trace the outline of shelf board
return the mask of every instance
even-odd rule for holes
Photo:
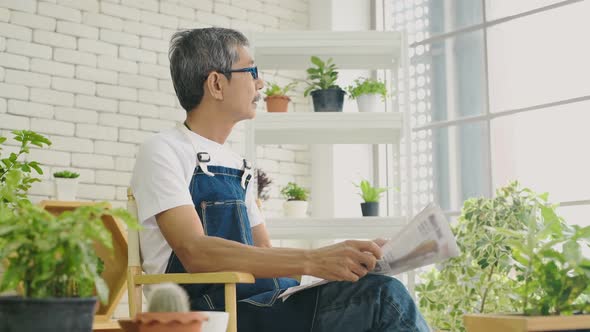
[[[403,126],[403,114],[396,112],[363,113],[355,112],[303,112],[273,113],[259,112],[253,122],[255,144],[366,144],[397,143],[400,139]]]
[[[288,70],[305,69],[311,66],[310,57],[314,55],[326,60],[331,56],[339,69],[391,69],[399,65],[403,40],[401,32],[385,31],[281,31],[277,32],[253,32],[249,37],[256,63],[261,69],[270,70],[275,69]]]
[[[406,219],[402,217],[359,217],[355,218],[267,218],[266,225],[272,240],[286,239],[309,240],[332,239],[371,239],[381,237],[390,237],[398,232],[406,223]]]

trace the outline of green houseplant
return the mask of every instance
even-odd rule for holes
[[[288,104],[291,99],[287,95],[297,84],[297,82],[292,82],[282,87],[275,83],[268,83],[267,89],[263,92],[266,96],[264,99],[266,103],[268,112],[287,112]]]
[[[304,96],[308,96],[311,92],[314,106],[314,111],[319,112],[341,112],[345,93],[336,83],[338,76],[337,66],[332,62],[332,58],[330,58],[325,62],[316,56],[311,56],[311,63],[316,66],[307,69],[308,78],[308,86],[304,92]]]
[[[18,152],[12,152],[7,156],[3,156],[2,145],[7,141],[7,137],[0,137],[0,187],[6,183],[6,178],[11,170],[19,170],[21,175],[19,183],[17,183],[15,188],[18,198],[26,198],[26,193],[34,182],[39,182],[40,180],[31,175],[33,171],[40,175],[44,174],[37,161],[22,161],[23,157],[29,153],[31,145],[41,147],[51,145],[51,142],[44,136],[32,131],[24,130],[12,131],[14,140],[19,143]]]
[[[387,90],[384,82],[369,78],[356,78],[354,84],[349,86],[347,89],[350,99],[356,99],[359,111],[364,112],[375,112],[379,110],[380,100],[384,101],[387,94]]]
[[[421,283],[416,289],[418,294],[421,310],[429,322],[435,329],[452,331],[465,331],[466,325],[475,326],[476,331],[507,330],[511,323],[503,322],[504,328],[491,327],[498,317],[481,315],[496,313],[514,313],[535,314],[534,311],[523,309],[531,306],[531,300],[525,300],[528,296],[538,299],[545,297],[551,302],[572,303],[563,299],[564,294],[576,295],[569,290],[562,288],[549,297],[539,287],[534,289],[526,285],[526,280],[532,278],[542,279],[547,277],[540,269],[533,275],[530,269],[524,268],[529,264],[522,257],[516,242],[528,247],[531,243],[527,238],[534,235],[546,239],[535,242],[538,246],[535,259],[547,261],[545,255],[558,257],[559,251],[548,251],[549,241],[563,242],[568,233],[578,240],[586,237],[587,230],[568,226],[555,213],[555,206],[549,204],[547,194],[538,194],[527,188],[520,188],[517,182],[512,182],[508,186],[498,189],[495,198],[476,198],[465,201],[461,215],[453,228],[461,252],[460,256],[452,258],[434,269],[420,275]],[[579,260],[578,271],[584,269],[585,260]],[[575,296],[574,301],[581,301],[583,297]],[[519,322],[515,325],[526,326],[526,323]],[[559,270],[562,277],[567,270]],[[523,319],[513,315],[509,319]]]
[[[55,192],[57,200],[68,201],[75,201],[76,197],[78,183],[79,173],[63,170],[65,171],[54,172],[53,175],[55,179]]]
[[[496,228],[491,231],[506,237],[506,243],[511,249],[510,260],[514,267],[512,271],[517,285],[507,295],[515,300],[517,311],[522,317],[490,315],[465,315],[464,320],[467,331],[481,331],[483,326],[489,330],[498,330],[511,321],[527,322],[528,329],[514,329],[515,332],[536,330],[533,325],[550,327],[554,331],[581,329],[590,330],[590,316],[586,315],[590,309],[590,260],[582,255],[582,246],[586,247],[590,245],[590,228],[567,224],[554,212],[554,206],[541,206],[532,208],[529,215],[525,216],[526,226],[525,230],[513,230]]]
[[[289,182],[286,186],[281,189],[281,193],[287,200],[284,204],[284,208],[285,216],[290,217],[305,217],[308,205],[307,198],[308,200],[309,191],[293,182]]]
[[[54,171],[53,176],[56,178],[63,178],[74,179],[79,177],[80,175],[79,173],[73,172],[66,170],[63,171],[55,172]]]
[[[108,288],[100,275],[103,265],[93,249],[97,242],[108,248],[112,247],[111,235],[103,226],[101,216],[107,213],[123,220],[130,227],[138,227],[137,223],[124,209],[109,209],[107,203],[81,207],[71,212],[65,212],[58,216],[53,215],[26,199],[26,193],[32,182],[39,181],[30,175],[31,168],[37,170],[38,164],[20,162],[17,158],[11,162],[11,166],[3,168],[0,183],[0,261],[6,269],[0,281],[0,291],[16,291],[19,296],[7,297],[0,297],[0,330],[21,331],[37,331],[41,328],[58,331],[91,331],[96,300],[94,293],[104,302],[108,297]],[[27,154],[29,145],[43,146],[50,144],[45,137],[29,131],[17,131],[14,138],[21,143],[22,154]]]
[[[358,184],[354,185],[361,189],[359,194],[362,198],[364,202],[361,204],[362,216],[378,216],[379,212],[379,200],[381,195],[388,190],[387,188],[373,187],[369,181],[365,179]]]

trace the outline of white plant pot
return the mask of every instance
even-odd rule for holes
[[[283,206],[284,210],[285,217],[291,217],[302,218],[307,216],[306,211],[307,213],[308,203],[307,201],[286,201]]]
[[[383,108],[383,103],[379,94],[364,94],[357,97],[357,103],[359,112],[380,112]]]
[[[226,332],[229,318],[229,314],[226,312],[202,312],[209,316],[209,319],[203,323],[201,332]]]
[[[57,200],[66,201],[72,201],[76,200],[77,189],[78,183],[78,178],[55,178],[55,195]]]

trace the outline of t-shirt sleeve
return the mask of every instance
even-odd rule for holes
[[[168,143],[156,136],[143,143],[138,153],[131,183],[132,189],[137,202],[138,210],[138,217],[140,221],[144,221],[157,214],[172,208],[184,205],[193,205],[187,181],[186,181],[182,163],[179,157]]]
[[[264,217],[257,204],[256,203],[256,197],[255,193],[256,181],[251,181],[248,186],[246,192],[245,202],[247,209],[248,213],[248,217],[250,222],[251,227],[264,223]]]

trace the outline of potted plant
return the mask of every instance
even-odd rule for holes
[[[316,67],[311,67],[307,69],[308,79],[308,86],[304,92],[304,96],[308,96],[311,92],[315,112],[341,112],[342,110],[345,92],[336,84],[338,77],[338,72],[335,64],[332,63],[332,58],[330,58],[325,62],[316,56],[312,56],[311,61]]]
[[[269,112],[287,112],[288,108],[288,104],[291,99],[287,94],[290,91],[297,85],[297,82],[292,82],[282,87],[275,83],[268,83],[267,89],[263,92],[266,96],[264,99],[266,103],[268,113]]]
[[[361,205],[362,215],[365,216],[378,216],[379,212],[379,201],[380,197],[383,193],[387,191],[387,188],[373,187],[368,180],[362,180],[359,185],[355,184],[355,186],[359,187],[361,191],[359,194],[364,201]]]
[[[361,112],[375,112],[379,111],[379,107],[385,99],[387,94],[387,90],[384,82],[369,78],[359,78],[354,80],[354,84],[348,87],[347,91],[351,99],[357,99],[358,110]]]
[[[4,186],[8,175],[11,170],[19,170],[21,177],[21,181],[16,184],[16,193],[18,197],[25,199],[27,191],[31,188],[32,183],[41,181],[37,178],[31,176],[32,170],[40,175],[44,174],[37,161],[22,161],[23,157],[29,153],[29,149],[31,145],[42,147],[51,145],[51,142],[44,136],[32,131],[24,130],[15,130],[11,132],[15,141],[20,142],[19,151],[15,153],[10,153],[9,156],[2,158],[2,144],[6,143],[7,137],[0,137],[0,186]]]
[[[511,242],[515,240],[511,235],[519,234],[521,243],[526,243],[525,233],[531,222],[531,216],[538,225],[551,225],[543,228],[546,236],[554,238],[565,225],[555,213],[555,206],[548,204],[546,194],[538,195],[529,189],[519,187],[518,182],[512,182],[506,187],[498,189],[494,198],[476,198],[465,201],[461,215],[453,228],[461,254],[443,263],[436,268],[420,275],[421,283],[416,288],[422,313],[433,328],[440,330],[457,331],[465,331],[463,316],[470,313],[477,314],[500,313],[518,313],[523,311],[523,298],[517,293],[526,290],[524,276],[519,270],[517,256],[522,255]],[[507,331],[512,322],[502,328],[495,327],[494,331]],[[479,326],[477,331],[492,331],[485,327]],[[513,323],[522,327],[527,325],[521,321]],[[546,278],[541,273],[534,278]],[[563,296],[568,289],[563,288]],[[548,256],[556,254],[547,252]],[[512,314],[512,318],[520,318]],[[551,301],[557,300],[554,296]],[[560,223],[555,223],[558,218]]]
[[[268,177],[266,173],[260,169],[257,169],[257,205],[259,209],[262,209],[262,201],[268,200],[269,196],[269,195],[268,191],[270,186],[271,183],[272,185],[272,180]]]
[[[463,316],[467,332],[484,331],[496,331],[500,329],[510,332],[538,331],[540,326],[553,331],[568,331],[576,329],[590,330],[590,296],[590,260],[582,255],[582,248],[590,245],[590,228],[567,224],[554,211],[554,206],[534,206],[524,218],[526,229],[515,230],[496,228],[492,229],[493,234],[498,234],[506,238],[505,244],[510,247],[509,262],[513,264],[512,275],[516,281],[516,286],[506,295],[515,300],[518,316],[491,314],[484,315],[470,314]],[[505,328],[512,324],[511,331]]]
[[[61,171],[53,173],[55,180],[55,185],[56,199],[64,201],[75,201],[76,197],[78,183],[79,173],[63,170],[65,171]]]
[[[106,213],[120,218],[127,223],[128,227],[138,227],[137,223],[125,210],[117,209],[109,210],[106,203],[78,208],[72,212],[66,212],[56,217],[38,206],[31,203],[26,197],[26,192],[32,182],[39,181],[30,175],[31,168],[41,173],[37,163],[21,162],[11,154],[9,166],[0,169],[0,261],[6,269],[0,281],[0,291],[14,291],[18,295],[0,297],[0,331],[38,331],[42,329],[54,331],[91,331],[96,303],[95,293],[104,303],[108,298],[108,288],[101,277],[102,263],[95,253],[94,247],[96,242],[108,248],[112,245],[110,234],[103,226],[101,216]],[[45,137],[30,131],[17,131],[14,138],[21,143],[22,154],[28,153],[29,144],[40,146],[51,144]],[[1,138],[0,142],[4,142],[6,138]]]
[[[289,182],[286,186],[281,189],[281,193],[287,200],[284,204],[284,212],[286,217],[306,217],[306,215],[308,204],[307,200],[308,198],[309,192],[307,189],[303,188],[292,182]]]
[[[189,299],[185,290],[178,285],[170,283],[166,283],[154,287],[151,292],[148,301],[148,312],[143,313],[139,313],[132,319],[119,320],[119,325],[127,332],[165,332],[169,331],[182,332],[198,332],[202,331],[203,323],[208,320],[208,314],[203,312],[190,312]],[[222,331],[226,331],[224,326]]]

